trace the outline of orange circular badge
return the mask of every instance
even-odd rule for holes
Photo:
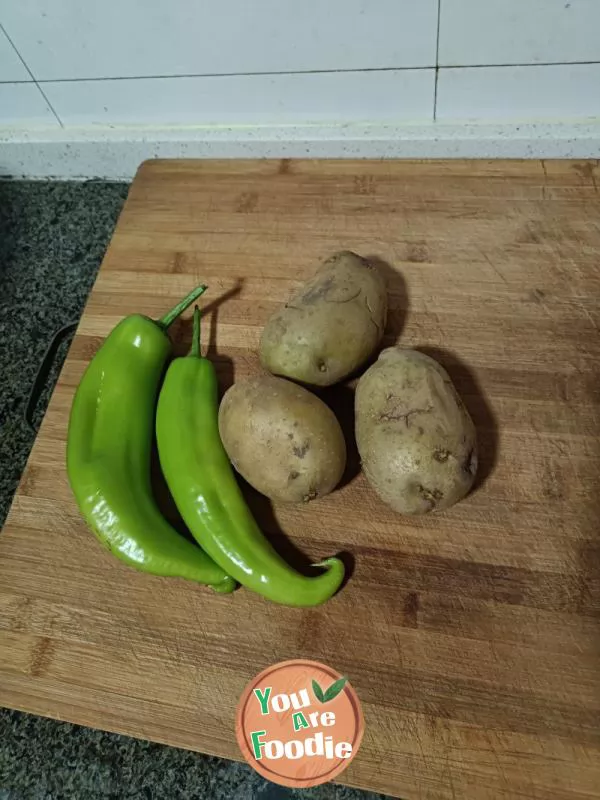
[[[249,764],[264,777],[275,783],[292,788],[315,786],[333,780],[348,766],[358,750],[364,731],[364,721],[358,697],[346,678],[325,665],[310,660],[290,660],[273,665],[256,676],[247,686],[239,702],[236,720],[236,734],[242,753]]]

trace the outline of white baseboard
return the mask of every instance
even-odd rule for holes
[[[583,159],[600,157],[600,119],[583,122],[531,124],[458,124],[432,123],[424,126],[368,124],[253,126],[220,127],[134,128],[97,127],[82,129],[71,128],[28,131],[0,127],[0,176],[34,178],[130,180],[141,162],[150,158],[417,158],[568,158]]]

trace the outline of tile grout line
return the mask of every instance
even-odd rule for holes
[[[510,63],[433,65],[427,66],[385,67],[327,70],[265,71],[224,73],[189,73],[149,75],[90,77],[43,79],[35,79],[25,63],[23,62],[29,73],[32,77],[31,81],[27,80],[8,81],[0,80],[0,84],[20,84],[33,82],[38,86],[49,83],[69,83],[147,80],[156,80],[186,78],[209,78],[252,77],[286,75],[311,75],[357,73],[421,71],[432,70],[439,71],[444,70],[497,68],[501,69],[513,67],[523,68],[556,66],[599,65],[600,61],[588,61],[539,62],[531,63],[518,62]]]
[[[441,6],[442,0],[438,0],[436,40],[436,60],[435,69],[434,86],[433,109],[433,122],[437,122],[438,83],[439,79],[439,54],[440,32],[441,10]]]
[[[7,40],[33,81],[59,125],[62,130],[65,127],[61,119],[38,82],[35,78],[31,70],[17,48],[1,22],[0,24],[0,29],[4,34]]]
[[[210,78],[275,76],[282,75],[309,75],[383,72],[406,71],[424,71],[434,69],[434,65],[422,65],[420,66],[376,67],[337,69],[274,70],[270,71],[229,72],[213,73],[186,73],[164,74],[134,75],[94,77],[61,78],[39,79],[38,83],[99,82],[104,81],[147,80],[179,78]],[[23,83],[28,81],[0,81],[0,83]]]

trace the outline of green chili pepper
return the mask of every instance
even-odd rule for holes
[[[67,450],[67,472],[73,493],[84,518],[99,540],[118,558],[141,571],[164,576],[176,576],[211,585],[219,592],[231,592],[236,584],[209,556],[174,530],[161,515],[152,495],[150,473],[150,458],[154,424],[154,413],[160,380],[171,348],[166,330],[176,317],[207,288],[201,285],[158,321],[139,315],[131,315],[120,322],[108,336],[86,370],[76,391],[69,420]]]
[[[336,592],[344,577],[344,566],[338,558],[330,558],[316,565],[328,568],[326,572],[315,577],[306,577],[298,573],[282,560],[262,534],[244,499],[221,441],[218,429],[218,390],[215,370],[211,362],[201,356],[199,339],[200,313],[196,306],[192,349],[189,356],[175,359],[169,367],[159,398],[156,420],[157,443],[162,471],[179,511],[192,534],[204,550],[224,569],[242,584],[275,602],[291,606],[313,606],[324,602]]]

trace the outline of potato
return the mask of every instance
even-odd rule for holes
[[[271,499],[286,502],[305,502],[325,495],[332,491],[341,479],[346,464],[346,445],[340,426],[333,412],[318,398],[307,390],[282,378],[264,375],[233,385],[224,395],[219,411],[219,431],[226,451],[235,469],[257,490]]]
[[[384,279],[378,270],[356,254],[346,251],[336,254],[324,262],[316,274],[293,295],[283,308],[273,314],[267,322],[260,341],[260,357],[262,365],[269,371],[309,385],[328,386],[342,380],[363,364],[375,350],[383,335],[387,311],[387,296]]]
[[[477,452],[475,426],[447,373],[434,359],[417,351],[393,347],[383,351],[376,362],[360,379],[356,393],[356,439],[366,477],[383,501],[399,513],[415,515],[448,508],[465,496],[472,486],[477,468]]]

